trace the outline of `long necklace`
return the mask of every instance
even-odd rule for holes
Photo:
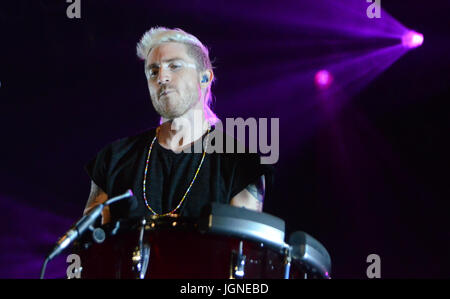
[[[198,174],[201,168],[206,154],[206,150],[208,145],[210,128],[208,126],[206,144],[204,149],[200,163],[190,184],[176,208],[171,211],[167,213],[162,214],[158,214],[152,209],[148,203],[146,196],[146,181],[149,162],[152,149],[155,142],[158,134],[159,128],[158,128],[154,138],[153,139],[150,145],[147,157],[145,171],[144,170],[143,189],[143,195],[145,203],[148,209],[156,216],[163,216],[174,215],[175,213],[180,207],[186,198],[192,186],[195,181]]]

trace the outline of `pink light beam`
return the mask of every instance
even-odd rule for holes
[[[319,70],[315,75],[314,79],[316,86],[320,89],[326,89],[330,86],[333,81],[333,77],[329,71],[325,70]]]
[[[424,40],[423,34],[411,30],[407,32],[402,36],[402,42],[403,46],[404,46],[411,49],[414,48],[418,47],[422,45]]]

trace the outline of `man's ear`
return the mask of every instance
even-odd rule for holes
[[[213,70],[207,70],[200,73],[200,81],[201,87],[205,88],[213,81],[214,75],[212,71]]]

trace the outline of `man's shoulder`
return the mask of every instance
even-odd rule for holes
[[[151,138],[155,137],[155,132],[156,128],[148,128],[131,135],[123,137],[120,137],[103,147],[102,151],[110,151],[113,153],[122,152],[136,146],[140,146],[151,142]]]
[[[214,129],[212,132],[213,142],[212,140],[210,144],[212,148],[210,150],[218,155],[228,163],[242,163],[242,161],[246,161],[259,162],[260,155],[255,151],[253,151],[243,142],[234,137],[233,134],[220,129]]]

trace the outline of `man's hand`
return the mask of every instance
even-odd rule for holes
[[[91,211],[94,207],[107,201],[108,197],[107,193],[103,191],[100,187],[96,185],[94,181],[91,180],[91,189],[88,201],[87,202],[83,215],[85,215]],[[110,220],[110,214],[109,207],[107,206],[103,209],[102,216],[102,224],[108,223]]]
[[[263,174],[258,180],[251,184],[250,184],[243,190],[233,197],[230,204],[233,206],[241,207],[262,212],[263,207],[263,203],[265,192],[265,178]]]

